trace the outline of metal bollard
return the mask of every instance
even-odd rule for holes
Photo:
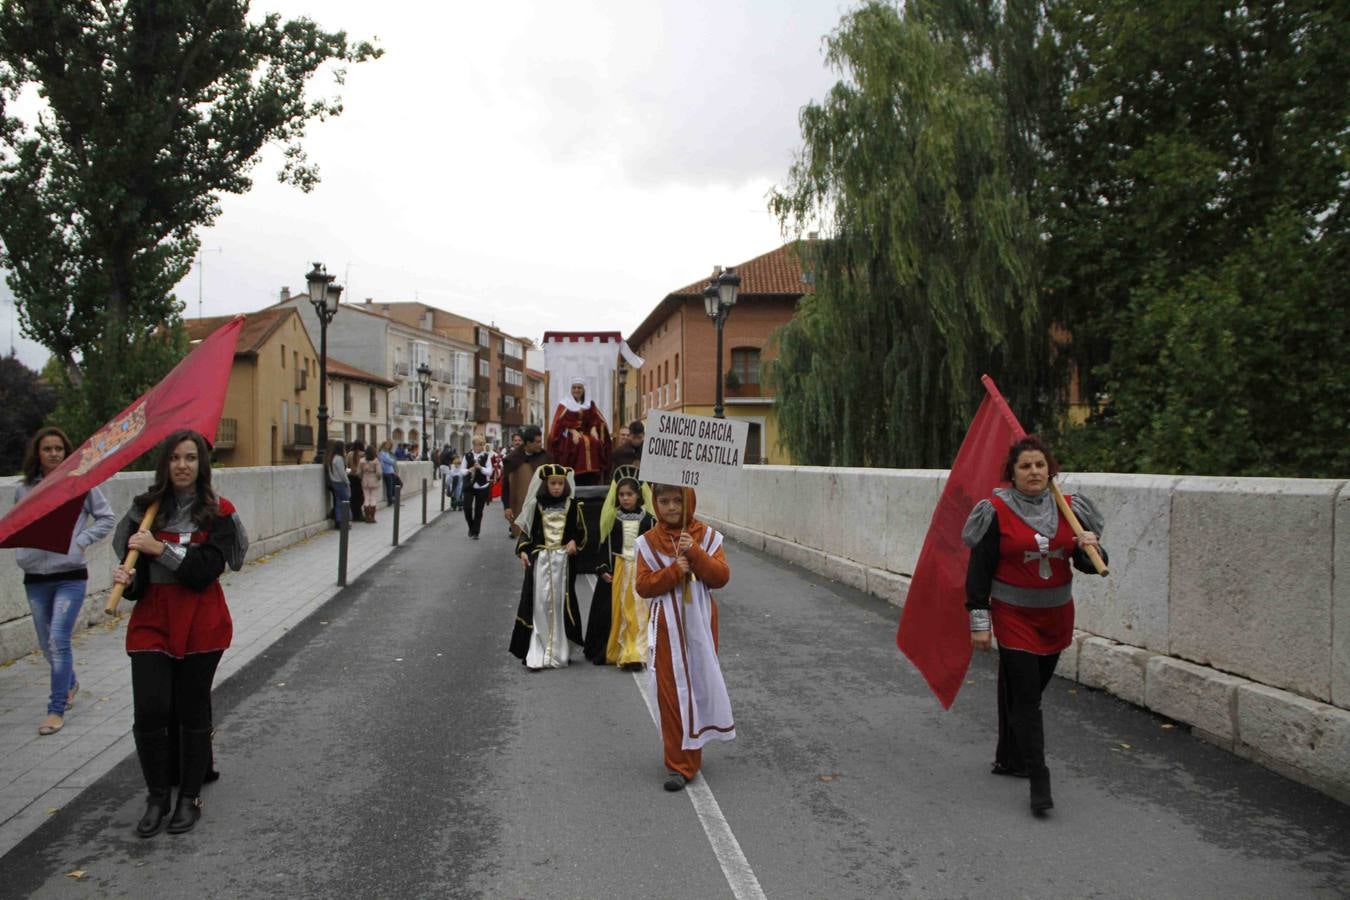
[[[350,500],[346,502],[348,514],[347,518],[340,526],[337,585],[344,588],[347,584],[348,547],[351,516]]]
[[[395,501],[393,519],[393,546],[397,547],[399,544],[399,531],[401,504],[401,486],[396,485],[395,490]]]
[[[426,478],[422,478],[422,494],[421,501],[422,517],[422,525],[426,525],[428,520],[428,482]]]

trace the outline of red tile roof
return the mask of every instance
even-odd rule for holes
[[[329,377],[336,377],[373,384],[386,387],[394,387],[397,382],[347,364],[330,356],[326,364]]]
[[[245,323],[240,333],[236,349],[236,355],[255,355],[266,341],[290,315],[299,315],[294,309],[273,307],[247,314]],[[186,320],[185,325],[189,340],[194,343],[204,339],[221,327],[235,319],[237,315],[227,315]]]
[[[739,297],[758,295],[801,295],[813,292],[813,285],[802,282],[803,269],[800,257],[801,242],[795,241],[735,266],[735,271],[741,278]],[[676,296],[701,296],[711,276],[711,271],[708,276],[671,293]]]
[[[805,242],[794,241],[733,267],[742,279],[738,295],[738,303],[752,301],[756,297],[797,297],[814,292],[814,283],[803,283],[802,277],[803,271],[800,250]],[[641,324],[628,335],[627,341],[635,350],[655,329],[681,306],[692,298],[701,298],[712,272],[708,276],[670,293],[645,317]]]

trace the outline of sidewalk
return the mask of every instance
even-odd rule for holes
[[[41,654],[33,653],[0,670],[0,857],[133,751],[130,668],[124,645],[124,629],[131,605],[123,602],[119,618],[80,633],[72,641],[80,692],[59,733],[42,738],[36,730],[46,711],[49,670]],[[246,565],[239,573],[227,570],[221,581],[234,621],[234,642],[221,661],[215,684],[223,683],[293,627],[337,594],[338,531],[327,531]],[[352,524],[349,536],[348,583],[392,552],[393,509],[380,509],[377,525]],[[400,516],[400,542],[406,541],[421,530],[421,494],[403,500]],[[437,481],[428,485],[428,523],[442,516]],[[94,594],[85,603],[104,605],[105,595]]]

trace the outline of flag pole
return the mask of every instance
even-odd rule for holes
[[[1083,527],[1056,483],[1051,481],[1051,489],[1055,502],[1076,536],[1081,538],[1084,532]],[[1082,548],[1092,563],[1097,573],[1105,578],[1109,573],[1109,569],[1096,548],[1092,546],[1086,546]]]
[[[126,585],[119,583],[115,583],[105,606],[105,615],[115,616]],[[149,505],[138,530],[148,531],[153,523],[160,505],[160,501],[156,500]],[[120,567],[133,571],[139,559],[139,550],[131,549]]]

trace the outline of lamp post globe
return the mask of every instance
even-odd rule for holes
[[[325,460],[328,432],[327,381],[326,376],[326,328],[337,312],[343,287],[334,284],[335,276],[327,273],[326,268],[321,262],[314,262],[312,270],[305,275],[309,298],[318,319],[320,332],[319,375],[318,433],[315,440],[315,462],[322,464]]]
[[[426,427],[427,421],[427,391],[430,384],[432,371],[429,365],[424,362],[416,368],[421,397],[421,429],[422,433],[421,460],[428,460],[427,431]]]
[[[716,332],[716,374],[714,418],[724,418],[723,333],[725,321],[736,301],[741,280],[734,270],[718,267],[714,273],[703,293],[705,312],[712,319]]]

